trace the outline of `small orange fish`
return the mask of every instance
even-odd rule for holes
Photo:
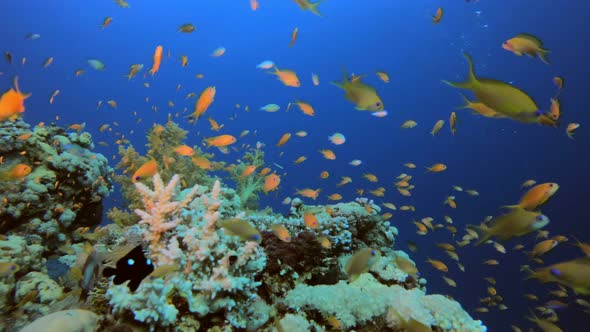
[[[269,172],[270,174],[271,169],[267,167],[266,167],[262,169],[259,174],[260,176],[264,176],[268,174]]]
[[[275,224],[271,226],[271,229],[276,236],[282,241],[287,243],[291,242],[291,238],[288,231],[283,225],[279,224]]]
[[[445,171],[447,168],[447,166],[441,163],[438,163],[431,166],[432,167],[427,167],[427,172],[436,172],[434,173]]]
[[[318,197],[321,190],[319,188],[315,190],[309,188],[305,188],[307,189],[297,190],[297,192],[295,194],[303,197],[310,198],[314,200]]]
[[[138,168],[135,172],[132,177],[132,181],[135,182],[140,180],[143,178],[151,177],[157,173],[157,163],[156,161],[152,159],[152,160],[148,161]]]
[[[336,155],[335,154],[332,150],[327,149],[323,149],[318,151],[323,155],[323,157],[326,159],[330,160],[334,160],[336,159]]]
[[[194,153],[194,149],[186,145],[179,145],[173,149],[174,152],[182,156],[184,156],[188,157],[193,155]]]
[[[54,58],[52,57],[47,58],[44,62],[43,65],[44,69],[45,68],[49,67],[53,62]]]
[[[181,63],[182,67],[186,67],[188,64],[188,56],[184,55],[182,55],[181,58]]]
[[[330,175],[328,171],[322,171],[320,174],[320,178],[323,179],[327,179],[329,176]]]
[[[309,103],[301,101],[296,101],[295,103],[305,115],[314,116],[315,112],[313,108]]]
[[[305,212],[303,218],[305,225],[312,229],[316,229],[319,227],[319,223],[315,215],[311,213],[307,212]]]
[[[20,90],[18,84],[18,77],[14,77],[14,88],[12,88],[8,91],[3,94],[0,98],[0,122],[2,121],[14,119],[18,116],[25,111],[24,100],[30,97],[32,95],[29,93],[24,95]]]
[[[250,0],[250,6],[252,11],[256,11],[259,7],[259,4],[257,0]]]
[[[247,177],[252,174],[255,170],[257,166],[253,165],[248,165],[243,171],[241,175],[241,177]]]
[[[160,71],[159,70],[162,58],[163,48],[161,45],[158,45],[155,50],[153,57],[153,65],[149,72],[152,76],[154,76],[156,72]]]
[[[216,131],[222,130],[221,129],[225,126],[223,125],[224,124],[220,125],[211,117],[209,117],[208,120],[211,126],[211,130]]]
[[[342,195],[338,194],[339,193],[335,193],[328,196],[328,200],[335,201],[341,200],[343,198]]]
[[[201,156],[195,156],[191,158],[193,164],[202,169],[211,169],[212,165],[210,160],[205,157]]]
[[[432,22],[435,24],[439,23],[441,20],[443,16],[443,10],[440,6],[438,9],[437,7],[436,13],[433,17],[432,15]]]
[[[265,181],[264,185],[263,190],[266,193],[273,191],[277,189],[281,181],[279,176],[275,173],[274,173],[265,177]]]
[[[267,72],[269,73],[277,76],[277,77],[285,86],[294,87],[300,87],[300,83],[299,79],[294,71],[286,69],[280,70],[276,66],[273,66],[275,71],[273,72]]]
[[[222,147],[230,145],[236,142],[237,140],[234,136],[225,134],[217,136],[213,137],[207,138],[205,140],[207,143],[207,147],[212,147],[210,146],[218,147]]]
[[[194,111],[189,117],[193,119],[193,124],[204,114],[213,102],[216,94],[216,90],[215,86],[211,86],[204,89],[201,93],[198,99],[195,104]]]
[[[291,137],[291,133],[286,133],[282,135],[280,139],[276,145],[278,147],[280,147],[287,143],[287,142]]]
[[[445,273],[448,272],[448,267],[442,262],[438,260],[433,260],[429,258],[428,257],[427,263],[429,263],[435,268],[440,271],[445,272]]]
[[[29,174],[31,173],[32,169],[31,167],[25,164],[17,164],[8,170],[0,173],[0,180],[14,180],[21,179],[25,177]]]
[[[289,47],[293,47],[297,39],[298,35],[298,27],[295,27],[293,31],[292,32],[291,36],[291,40],[289,44]]]

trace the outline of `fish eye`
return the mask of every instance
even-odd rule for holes
[[[375,104],[377,107],[381,106],[381,104],[382,103],[378,102]]]
[[[553,268],[555,269],[551,269],[550,272],[551,274],[555,276],[559,276],[561,275],[561,271],[559,269]]]
[[[258,235],[254,235],[253,234],[252,239],[258,241],[259,240],[259,236]]]
[[[140,176],[136,176],[134,179],[136,181],[138,181],[142,178]]]
[[[372,256],[374,256],[378,253],[377,252],[376,250],[372,250],[371,253]]]
[[[133,263],[135,263],[133,259],[128,259],[127,262],[128,265],[131,266],[135,264]]]
[[[544,216],[543,215],[539,215],[539,217],[538,215],[536,219],[539,221],[543,220],[544,218]]]
[[[147,265],[151,265],[152,264],[150,259],[147,259],[146,262]]]

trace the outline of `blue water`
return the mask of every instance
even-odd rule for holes
[[[266,160],[287,167],[279,193],[262,198],[261,203],[285,213],[280,201],[300,187],[323,188],[320,203],[327,203],[326,195],[339,191],[347,201],[356,198],[356,188],[387,187],[386,197],[375,201],[417,206],[415,213],[397,211],[391,221],[400,231],[397,248],[407,251],[405,240],[417,242],[421,250],[412,256],[429,282],[429,292],[449,294],[494,331],[509,331],[509,325],[530,326],[522,317],[537,304],[523,298],[523,293],[537,293],[541,300],[548,300],[547,288],[534,281],[524,281],[518,265],[528,264],[524,254],[510,250],[516,244],[534,245],[533,236],[506,243],[507,255],[499,254],[489,247],[459,249],[459,254],[467,270],[464,274],[432,243],[453,241],[444,229],[423,237],[416,234],[412,219],[430,216],[441,221],[444,214],[452,216],[459,230],[467,223],[479,223],[485,216],[499,213],[498,206],[516,203],[521,195],[520,184],[529,178],[560,183],[561,189],[542,211],[552,219],[547,229],[553,234],[574,235],[589,242],[587,198],[590,194],[590,135],[586,134],[588,73],[590,52],[585,45],[590,35],[585,23],[590,5],[580,1],[523,0],[502,2],[483,0],[476,3],[460,1],[327,0],[319,6],[324,18],[300,10],[293,1],[260,1],[260,10],[251,12],[248,0],[180,1],[131,0],[129,9],[118,8],[112,1],[3,1],[0,5],[0,50],[12,52],[14,65],[0,61],[0,87],[7,90],[14,75],[20,76],[21,90],[34,93],[27,103],[26,122],[53,121],[63,125],[84,122],[97,141],[106,141],[112,145],[96,149],[110,158],[117,153],[114,132],[98,133],[99,125],[117,120],[119,130],[142,152],[147,128],[188,107],[191,111],[195,100],[184,100],[186,94],[214,84],[217,88],[216,101],[207,113],[225,126],[222,132],[237,135],[243,130],[257,131],[257,137],[249,135],[241,143],[266,142]],[[441,79],[460,81],[468,75],[463,50],[473,55],[478,75],[508,81],[528,92],[545,111],[555,91],[552,76],[565,76],[565,89],[561,96],[562,126],[554,128],[481,118],[455,108],[463,103],[457,90],[441,83]],[[368,73],[365,82],[376,87],[390,116],[378,119],[356,109],[330,81],[341,80],[341,67],[358,74]],[[521,32],[535,34],[549,50],[550,66],[537,59],[516,56],[502,49],[501,43]],[[477,314],[478,299],[486,296],[485,276],[493,276],[509,310]],[[157,44],[171,52],[171,58],[165,58],[155,78],[124,79],[131,64],[143,63],[148,70]],[[270,58],[281,68],[295,69],[303,83],[300,89],[289,88],[254,66]],[[313,104],[317,116],[309,117],[295,110],[270,114],[256,110],[267,103],[277,103],[283,107],[298,98]],[[559,324],[565,331],[578,331],[590,322],[590,317],[574,307],[561,311]],[[174,119],[190,132],[187,144],[199,144],[203,137],[213,135],[206,120],[194,126],[181,117]],[[396,176],[403,172],[411,173],[416,187],[411,198],[401,197],[392,185]],[[443,259],[451,267],[447,276],[459,282],[456,290],[445,285],[439,272],[424,263],[427,257]],[[451,111],[458,111],[458,133],[452,137],[446,125],[434,139],[429,133],[438,118],[447,121]],[[548,263],[574,258],[581,254],[569,245],[561,245],[542,258]],[[479,190],[481,197],[456,193],[458,210],[451,210],[441,202],[452,193],[451,184]],[[303,139],[295,137],[280,150],[274,146],[283,133],[306,130],[310,135]],[[448,170],[440,174],[423,174],[423,168],[439,161],[448,165]],[[582,123],[574,141],[566,137],[564,128],[569,121]],[[337,131],[346,135],[347,143],[334,148],[326,138]],[[92,70],[85,61],[90,57],[104,61],[108,69],[102,72]],[[446,10],[441,24],[433,25],[429,19],[439,5]],[[316,150],[332,147],[337,156],[337,161],[324,160]],[[176,32],[181,23],[194,23],[198,30],[190,35]],[[367,171],[378,176],[381,182],[373,186],[360,177]],[[388,72],[392,81],[386,85],[373,74],[377,69]],[[338,190],[335,186],[342,176],[352,176],[354,182]],[[292,29],[299,26],[299,37],[293,49],[288,47]],[[409,118],[419,123],[415,129],[402,130],[398,127]],[[228,52],[218,59],[210,56],[211,51],[223,45]],[[487,267],[480,262],[492,258],[501,260],[500,266]],[[99,27],[105,16],[113,16],[113,23],[104,30]],[[124,204],[114,192],[106,207]],[[183,54],[190,56],[188,68],[182,68],[178,59]],[[47,102],[54,89],[62,90],[52,106]],[[292,166],[292,161],[303,154],[309,159],[301,165]],[[322,83],[317,87],[311,84],[311,72],[318,74]],[[56,58],[51,66],[43,70],[41,64],[49,56]],[[419,166],[411,172],[401,165],[409,160]],[[364,164],[356,169],[347,163],[358,157]],[[234,109],[236,103],[250,106],[250,113]],[[28,33],[40,33],[40,40],[24,40]],[[332,173],[328,180],[318,180],[322,169]],[[116,111],[105,104],[110,98],[119,102]],[[85,68],[86,74],[74,78],[75,69]],[[25,67],[20,65],[21,57],[28,58]],[[167,106],[169,99],[176,103],[174,109]],[[226,160],[234,160],[239,155],[232,153]],[[195,79],[196,73],[203,73],[204,79]],[[96,111],[98,99],[105,103]]]

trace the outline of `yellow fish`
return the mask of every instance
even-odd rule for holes
[[[470,54],[464,53],[469,65],[469,77],[467,81],[460,83],[455,83],[447,81],[442,81],[453,87],[470,90],[474,93],[478,101],[483,103],[487,106],[500,113],[517,121],[528,123],[535,123],[551,125],[555,125],[555,122],[541,111],[537,105],[530,96],[523,91],[507,83],[497,80],[485,78],[479,78],[475,75],[473,62]]]
[[[346,99],[352,102],[356,105],[355,109],[359,110],[375,112],[384,110],[384,106],[382,101],[373,87],[366,84],[361,81],[360,78],[353,81],[351,80],[345,70],[343,68],[343,81],[339,82],[330,82],[334,85],[344,90]]]

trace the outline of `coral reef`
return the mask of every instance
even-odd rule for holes
[[[381,208],[367,197],[331,205],[308,205],[300,198],[292,199],[288,216],[278,215],[270,209],[257,210],[257,199],[270,168],[264,168],[264,154],[259,146],[248,149],[236,165],[212,161],[213,156],[193,146],[193,156],[176,154],[175,147],[182,145],[187,133],[171,121],[164,125],[156,125],[149,131],[147,156],[140,156],[131,145],[119,146],[121,175],[115,175],[128,205],[112,208],[107,215],[115,223],[91,229],[100,219],[95,208],[110,189],[110,171],[105,158],[87,151],[92,147],[91,137],[85,133],[68,132],[55,126],[37,126],[32,132],[25,122],[2,122],[0,129],[11,133],[0,137],[6,144],[0,147],[9,164],[26,163],[33,166],[33,171],[21,180],[10,180],[2,189],[7,191],[7,199],[0,211],[8,217],[1,227],[13,234],[0,239],[0,263],[4,270],[0,283],[0,316],[7,324],[0,329],[20,329],[35,319],[24,331],[34,330],[39,323],[65,332],[69,329],[57,327],[70,320],[76,324],[67,328],[82,330],[127,331],[137,329],[156,331],[295,331],[353,329],[361,331],[402,330],[409,318],[437,331],[486,331],[480,322],[472,319],[457,303],[443,296],[426,294],[426,280],[407,266],[414,264],[406,253],[394,250],[398,230],[380,215]],[[124,248],[134,247],[141,244],[146,256],[155,266],[155,271],[143,279],[138,289],[132,292],[125,283],[117,285],[99,273],[103,264],[114,264]],[[381,252],[359,276],[348,275],[345,266],[355,253],[367,247]],[[157,173],[134,183],[130,175],[148,160],[156,160]],[[29,209],[24,202],[40,202],[50,196],[57,209]],[[254,237],[244,236],[227,225],[238,222],[248,226]],[[227,182],[232,189],[211,174],[228,174]],[[305,218],[311,214],[318,224],[305,223]],[[289,236],[278,236],[277,226]],[[17,190],[30,201],[20,200]],[[89,297],[80,297],[83,290]]]
[[[458,303],[440,295],[427,295],[422,291],[418,289],[407,290],[397,285],[387,286],[380,283],[370,274],[365,273],[353,282],[340,281],[335,285],[326,285],[310,286],[301,284],[287,294],[283,302],[294,310],[317,310],[326,317],[334,316],[347,328],[352,328],[369,322],[380,316],[386,318],[386,323],[389,328],[398,328],[402,326],[395,314],[389,313],[388,309],[393,308],[403,317],[407,319],[412,318],[428,326],[435,326],[445,331],[486,331],[480,321],[473,320],[461,307]]]
[[[91,135],[86,132],[68,131],[55,125],[38,125],[32,128],[20,118],[13,121],[0,121],[0,154],[3,158],[3,168],[18,164],[26,164],[32,168],[31,173],[21,179],[3,180],[0,189],[0,196],[3,200],[0,204],[0,231],[5,232],[9,230],[34,235],[52,245],[48,246],[48,250],[55,249],[56,245],[62,244],[80,227],[94,226],[100,223],[102,216],[102,199],[108,195],[111,189],[110,176],[112,171],[105,156],[90,151],[93,147]]]

